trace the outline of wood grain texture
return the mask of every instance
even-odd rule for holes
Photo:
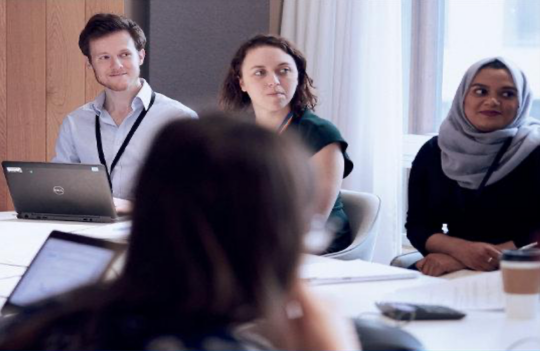
[[[46,25],[45,21],[46,13],[46,2],[41,0],[7,0],[6,4],[7,70],[6,76],[8,97],[7,102],[7,158],[11,160],[21,160],[44,161],[46,157],[46,119],[45,115],[46,109],[45,89],[46,83],[46,54],[45,50],[46,40]],[[8,210],[12,206],[8,204]]]
[[[86,19],[85,24],[95,13],[109,13],[124,14],[124,0],[86,0]],[[94,100],[97,95],[103,90],[103,87],[96,82],[93,71],[90,67],[86,67],[86,88],[85,97],[87,102]]]
[[[6,79],[6,0],[0,0],[0,162],[6,159],[7,155],[7,121],[6,106],[7,102]],[[5,179],[2,173],[0,176],[0,211],[7,209],[7,202],[8,194]]]
[[[47,91],[47,160],[51,160],[55,154],[54,149],[60,125],[67,114],[85,103],[85,60],[78,46],[79,35],[85,24],[85,1],[47,0],[47,83],[46,87]]]
[[[45,115],[46,107],[45,95],[46,77],[46,53],[45,49],[46,39],[46,25],[45,21],[46,11],[46,2],[39,0],[7,0],[7,66],[7,89],[9,96],[7,103],[8,136],[7,157],[13,160],[23,160],[44,161],[46,157],[45,149],[46,141]]]
[[[95,97],[102,88],[96,83],[92,71],[85,68],[85,60],[78,47],[78,36],[89,17],[98,12],[124,13],[124,0],[0,0],[0,159],[44,161],[50,160],[53,156],[59,126],[67,113]],[[3,175],[0,175],[0,211],[13,209]]]

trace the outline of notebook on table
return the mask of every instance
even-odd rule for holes
[[[12,314],[36,302],[71,290],[84,285],[95,283],[102,279],[110,266],[114,261],[126,248],[127,244],[111,242],[105,240],[57,231],[53,231],[46,240],[9,296],[1,311],[3,315]]]
[[[1,163],[18,218],[27,219],[54,220],[66,220],[88,222],[113,222],[126,218],[117,216],[105,168],[101,165],[5,161]]]
[[[420,276],[419,272],[361,260],[361,259],[346,261],[325,258],[323,261],[307,262],[302,265],[300,271],[300,276],[312,285],[335,284],[374,281],[404,279],[411,279]]]

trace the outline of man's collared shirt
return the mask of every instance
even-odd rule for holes
[[[95,116],[99,115],[103,151],[109,172],[113,160],[136,120],[143,110],[149,108],[152,91],[148,83],[142,79],[143,86],[132,102],[132,111],[118,127],[108,112],[104,109],[105,95],[104,91],[93,101],[88,103],[69,114],[62,123],[56,145],[56,155],[51,162],[64,163],[100,164],[95,131]],[[132,200],[137,173],[156,134],[166,122],[181,118],[197,118],[197,114],[189,108],[177,101],[156,92],[155,101],[135,133],[115,167],[111,175],[114,197]]]

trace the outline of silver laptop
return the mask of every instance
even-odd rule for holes
[[[108,269],[118,256],[125,251],[128,245],[89,237],[57,231],[53,231],[49,236],[9,296],[1,311],[3,316],[14,313],[34,303],[88,284],[96,283],[105,277]]]
[[[101,165],[5,161],[1,163],[18,218],[25,219],[54,220],[63,220],[89,222],[113,222],[126,218],[117,216],[105,168]]]

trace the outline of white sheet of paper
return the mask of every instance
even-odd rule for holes
[[[86,228],[79,230],[74,231],[74,233],[86,236],[102,239],[117,241],[126,241],[131,231],[131,221],[122,221],[116,223],[104,225],[97,227]]]
[[[382,301],[405,302],[441,305],[463,310],[497,310],[504,309],[504,294],[502,284],[502,277],[500,271],[475,274],[471,276],[444,281],[419,287],[401,289],[383,297]]]
[[[31,261],[50,233],[54,230],[72,232],[78,229],[88,228],[89,224],[85,223],[71,222],[60,222],[56,221],[44,222],[28,220],[2,220],[0,223],[0,263],[6,263],[23,265],[28,266]]]
[[[26,269],[25,267],[12,266],[8,265],[0,264],[0,281],[5,279],[9,279],[14,276],[22,276],[24,273]]]
[[[315,285],[326,284],[349,283],[353,282],[370,281],[400,279],[416,278],[420,274],[414,271],[393,267],[386,265],[367,262],[360,260],[345,261],[337,260],[328,260],[324,262],[310,263],[306,263],[301,266],[300,274],[302,278]]]
[[[15,212],[0,212],[0,220],[17,220],[17,213]]]
[[[17,267],[6,265],[0,265],[0,297],[7,297],[11,292],[26,270],[26,268],[22,267]]]

